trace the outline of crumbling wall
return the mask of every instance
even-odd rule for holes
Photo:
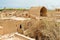
[[[0,25],[2,28],[0,30],[1,31],[0,34],[3,34],[1,35],[6,34],[17,32],[17,29],[21,22],[21,21],[8,19],[3,19],[5,20],[1,19],[0,20]]]
[[[40,19],[42,20],[36,20],[36,22],[34,22],[34,24],[29,28],[25,31],[25,35],[30,37],[35,38],[39,40],[58,40],[59,38],[59,34],[60,36],[59,32],[59,28],[54,20],[50,20],[46,19],[47,20],[44,19]]]

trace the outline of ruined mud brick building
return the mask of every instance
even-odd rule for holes
[[[47,9],[44,7],[31,7],[29,11],[30,14],[37,16],[47,16],[47,15],[46,12],[47,14]]]
[[[47,20],[47,21],[51,21],[54,22],[54,18],[56,17],[57,18],[56,16],[56,13],[57,15],[60,15],[59,13],[60,13],[60,11],[57,11],[58,9],[57,10],[49,11],[45,7],[31,7],[29,10],[26,11],[25,9],[24,11],[20,11],[20,10],[9,11],[7,10],[7,11],[4,10],[4,11],[1,12],[0,15],[3,18],[3,17],[6,17],[9,18],[9,19],[4,19],[2,20],[2,19],[0,19],[1,20],[0,26],[1,28],[0,29],[1,32],[0,34],[8,34],[8,33],[17,32],[17,31],[22,34],[23,34],[30,37],[36,38],[37,35],[36,35],[36,33],[38,31],[39,34],[38,34],[38,37],[42,36],[42,34],[44,34],[44,32],[42,33],[42,32],[39,32],[44,29],[44,26],[43,25],[47,26],[44,23],[42,23],[43,21],[41,22],[41,20],[47,19],[45,21]],[[31,20],[24,20],[24,21],[20,20],[19,21],[18,20],[16,21],[16,20],[14,20],[14,18],[13,19],[10,19],[11,17],[15,16],[15,17],[24,17],[24,18],[30,18]],[[54,26],[55,24],[53,23],[54,24],[53,26],[51,26],[51,27],[56,27]],[[43,36],[47,36],[48,37],[47,35],[43,35]],[[41,29],[39,30],[39,28]],[[5,31],[5,30],[7,30]],[[58,13],[58,14],[57,13]],[[58,16],[59,17],[59,16]],[[48,23],[47,23],[48,24]],[[50,24],[50,23],[49,24]],[[52,24],[51,24],[52,25]],[[49,26],[50,27],[50,26]],[[41,27],[41,28],[40,27]],[[4,29],[4,30],[3,30]],[[37,30],[38,29],[38,30]],[[39,30],[39,31],[38,30]]]

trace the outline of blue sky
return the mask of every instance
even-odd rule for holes
[[[10,8],[30,8],[32,6],[44,6],[49,9],[59,8],[60,6],[60,0],[0,0],[0,8],[5,8],[3,7]]]

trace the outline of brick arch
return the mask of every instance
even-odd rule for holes
[[[47,9],[44,7],[43,6],[40,10],[40,16],[47,16],[46,11],[47,13]]]

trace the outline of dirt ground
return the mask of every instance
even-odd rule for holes
[[[7,34],[6,34],[0,37],[0,40],[36,40],[31,38],[30,38],[23,35],[16,32],[17,33]]]

